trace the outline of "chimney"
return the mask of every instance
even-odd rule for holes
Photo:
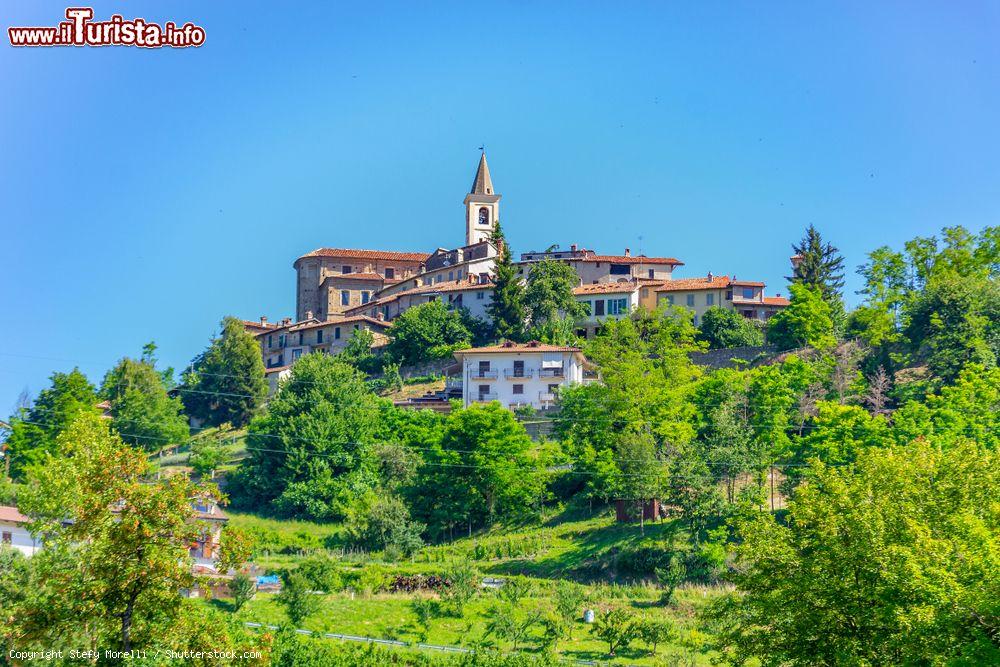
[[[630,257],[630,248],[626,247],[625,249],[624,256],[626,257]]]
[[[267,317],[265,316],[260,316],[260,324],[262,327],[267,326]]]
[[[290,324],[292,320],[292,318],[288,317],[284,318],[283,318],[281,322],[282,326],[286,326]]]
[[[707,275],[707,282],[711,283],[713,281],[714,277],[713,273],[710,270]]]
[[[576,253],[576,252],[578,248],[577,244],[571,244],[570,248],[571,250],[571,252]]]
[[[307,310],[305,313],[305,319],[308,320],[313,319],[313,314],[314,314],[312,310]]]

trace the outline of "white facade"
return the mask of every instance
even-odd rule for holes
[[[6,506],[0,506],[0,543],[18,550],[27,556],[31,556],[42,548],[42,543],[31,534],[27,528],[28,518],[20,514],[16,507]]]
[[[507,343],[503,345],[457,351],[454,355],[462,365],[463,405],[496,401],[510,409],[525,406],[541,409],[553,406],[560,388],[583,382],[585,360],[579,348],[547,345],[538,343],[516,344]]]
[[[582,337],[589,338],[607,320],[617,320],[630,316],[640,305],[640,285],[636,282],[621,283],[585,284],[573,289],[574,298],[587,306],[589,314],[580,319],[577,324]]]

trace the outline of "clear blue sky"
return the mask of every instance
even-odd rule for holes
[[[94,2],[97,19],[116,12],[153,21],[192,21],[206,27],[207,43],[199,49],[82,48],[16,49],[0,43],[0,414],[6,414],[24,386],[37,393],[51,371],[79,365],[95,382],[116,359],[155,339],[166,362],[180,368],[202,349],[223,315],[280,317],[294,313],[294,258],[318,246],[427,250],[463,242],[463,199],[484,141],[502,204],[501,217],[516,252],[575,242],[610,254],[629,247],[686,261],[678,275],[728,274],[767,280],[769,293],[784,292],[790,244],[812,222],[843,251],[852,273],[870,249],[960,223],[976,230],[1000,218],[1000,3],[983,3],[807,3],[489,3],[181,2]],[[7,0],[0,7],[3,26],[57,24],[67,4]]]

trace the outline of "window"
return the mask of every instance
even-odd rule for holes
[[[512,387],[512,393],[516,395],[524,395],[524,384],[513,384]]]
[[[733,294],[732,290],[727,290],[725,294],[725,298],[727,301],[731,301],[733,296]]]
[[[304,334],[303,332],[299,332],[298,337],[298,344],[301,345],[304,343]]]
[[[618,299],[608,299],[607,301],[608,315],[620,315],[628,312],[628,298],[620,298]]]
[[[610,264],[610,275],[630,275],[630,268],[628,264]]]
[[[280,334],[282,335],[279,335],[279,347],[284,348],[286,344],[286,337],[284,334]]]
[[[673,305],[674,303],[674,295],[667,295],[666,298],[669,304]]]
[[[2,531],[2,544],[12,544],[12,533],[8,531]]]
[[[483,300],[485,295],[485,292],[481,291],[477,291],[476,294],[476,299],[479,300]]]
[[[594,303],[595,308],[594,313],[595,316],[603,316],[605,313],[605,307],[604,309],[605,304],[604,300],[596,300]]]
[[[695,296],[694,294],[690,294],[686,296],[686,305],[692,308],[695,304]]]
[[[548,387],[548,392],[551,393],[555,393],[558,389],[559,385],[557,384],[549,384]]]
[[[490,371],[490,361],[478,361],[478,373],[481,378],[483,376]]]
[[[358,331],[360,328],[361,327],[357,324],[356,323],[353,327],[353,328],[354,331]]]
[[[481,397],[489,393],[490,385],[486,384],[479,384],[478,387],[478,392]]]
[[[297,348],[298,349],[293,350],[292,356],[293,360],[296,360],[300,358],[302,353],[302,350]]]
[[[273,346],[273,337],[272,335],[268,335],[267,340],[267,344],[268,348],[272,348]]]
[[[459,268],[456,272],[456,278],[457,280],[461,280],[463,275],[463,270]]]
[[[654,279],[655,277],[655,270],[653,269],[649,269],[648,272],[648,278],[650,279]]]
[[[323,342],[323,331],[324,330],[320,329],[317,332],[317,344],[322,344]]]
[[[362,304],[367,304],[370,300],[371,293],[368,291],[362,291],[361,294],[361,300]]]
[[[452,281],[455,279],[454,276],[454,271],[449,271],[448,277],[448,281]]]
[[[348,265],[344,265],[343,267],[342,265],[342,273],[344,274],[348,274],[352,273],[352,267]]]
[[[334,339],[340,339],[341,337],[341,331],[340,327],[336,327],[334,330]]]
[[[435,282],[438,283],[442,282],[443,278],[443,275],[439,274],[435,277]]]
[[[524,360],[515,360],[513,363],[513,375],[516,377],[524,377]]]
[[[350,304],[350,292],[347,290],[341,290],[341,305],[346,306]]]
[[[745,299],[750,299],[754,298],[754,288],[750,287],[744,287],[742,290],[742,297]]]
[[[489,211],[487,207],[483,207],[479,209],[478,216],[478,224],[483,226],[489,225]]]
[[[710,306],[714,305],[714,298],[715,294],[710,293],[706,295],[706,305]]]
[[[391,268],[387,267],[384,271],[385,278],[389,279],[393,279],[394,277],[394,268]]]

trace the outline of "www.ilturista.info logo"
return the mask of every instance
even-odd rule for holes
[[[134,46],[146,48],[170,47],[174,48],[199,47],[204,43],[206,36],[204,29],[189,22],[179,27],[173,22],[167,22],[162,26],[139,17],[127,21],[120,15],[112,15],[108,21],[92,21],[94,14],[93,9],[88,7],[73,7],[65,9],[66,20],[53,27],[9,27],[8,32],[11,45],[16,47],[65,46]]]

